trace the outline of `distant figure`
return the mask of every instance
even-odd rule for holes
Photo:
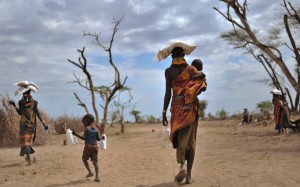
[[[99,172],[98,159],[98,150],[97,141],[100,141],[99,131],[97,127],[93,124],[94,122],[94,116],[90,114],[86,114],[82,119],[82,123],[84,124],[85,130],[83,136],[81,136],[75,132],[73,128],[72,134],[85,141],[85,146],[83,152],[82,158],[84,165],[88,171],[88,173],[86,176],[86,178],[92,177],[94,174],[92,173],[88,163],[88,161],[90,158],[94,166],[96,175],[94,181],[96,182],[100,182]]]
[[[251,115],[249,115],[249,123],[253,122],[253,116]]]
[[[249,114],[247,108],[244,108],[243,117],[242,125],[243,124],[244,125],[248,123],[249,121],[248,117],[249,119]]]
[[[170,67],[165,70],[165,74],[166,86],[163,109],[163,118],[162,122],[165,127],[169,124],[166,116],[166,112],[172,95],[171,116],[171,126],[170,139],[173,144],[173,148],[175,148],[177,161],[180,165],[179,173],[175,177],[176,182],[182,182],[185,178],[185,183],[189,184],[192,183],[191,173],[195,155],[196,139],[199,115],[198,116],[199,106],[198,102],[195,102],[197,96],[206,85],[204,80],[193,81],[192,77],[197,77],[201,73],[194,67],[187,64],[184,58],[185,54],[189,53],[192,51],[187,52],[188,46],[184,44],[176,44],[167,50],[162,50],[168,55],[171,51],[172,57],[172,63]],[[187,159],[187,171],[184,170],[184,164]]]
[[[17,108],[15,103],[12,99],[9,102],[15,109],[20,116],[21,116],[20,121],[20,143],[21,147],[20,156],[25,156],[25,160],[27,161],[27,165],[31,165],[32,161],[30,155],[35,153],[35,152],[32,147],[33,142],[34,143],[36,136],[36,135],[37,124],[36,115],[42,123],[46,131],[47,129],[48,131],[48,126],[46,125],[44,120],[42,118],[38,109],[38,102],[34,100],[31,94],[30,95],[31,91],[37,92],[38,88],[33,82],[25,81],[23,81],[19,83],[14,84],[20,86],[20,87],[15,93],[16,95],[20,93],[23,93],[22,99],[18,102],[19,107]]]
[[[284,132],[284,129],[289,128],[291,128],[290,118],[289,111],[286,101],[285,102],[281,101],[283,100],[283,97],[282,92],[277,89],[273,89],[271,92],[273,95],[272,102],[274,106],[274,115],[275,131],[276,129],[278,133]]]

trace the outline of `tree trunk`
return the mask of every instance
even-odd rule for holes
[[[90,88],[92,100],[92,104],[95,115],[96,120],[95,123],[98,127],[99,125],[99,118],[98,111],[96,106],[95,95],[93,82],[91,78],[91,75],[90,77],[89,75],[88,80],[90,84],[90,86],[91,90]]]
[[[108,107],[109,103],[108,100],[106,100],[104,108],[103,115],[102,123],[100,128],[100,132],[101,134],[105,133],[105,128],[107,120]]]
[[[296,111],[292,98],[288,89],[289,88],[285,88],[286,92],[290,102],[291,108],[292,113],[293,112]]]
[[[298,111],[299,109],[299,94],[297,94],[295,100],[295,105],[294,103],[295,107],[295,111],[294,112]]]
[[[123,122],[121,122],[121,134],[124,134],[125,132],[125,127]]]

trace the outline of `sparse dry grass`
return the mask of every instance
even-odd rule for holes
[[[273,186],[299,186],[300,182],[298,175],[300,168],[297,164],[300,158],[299,145],[300,133],[277,134],[273,126],[238,125],[239,121],[229,120],[221,121],[199,121],[196,154],[192,175],[195,180],[190,187],[207,186],[228,186],[232,187]],[[169,141],[163,138],[162,124],[126,124],[126,134],[120,134],[120,126],[116,124],[114,128],[106,127],[108,150],[99,150],[99,155],[101,186],[110,187],[121,186],[126,187],[159,186],[183,186],[173,182],[178,170],[178,165],[176,161],[176,153]],[[50,136],[45,146],[36,146],[36,154],[34,154],[38,161],[28,168],[24,160],[18,156],[19,148],[1,148],[0,154],[0,186],[20,186],[28,181],[33,186],[96,186],[92,179],[85,179],[86,171],[82,163],[81,156],[85,141],[80,140],[76,146],[63,146],[62,141],[66,136],[63,134]]]

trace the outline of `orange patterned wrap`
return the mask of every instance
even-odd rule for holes
[[[282,124],[282,113],[281,115],[282,102],[279,100],[277,99],[273,101],[274,107],[274,113],[273,111],[274,115],[274,119],[275,125],[278,124]]]
[[[194,102],[200,90],[206,86],[205,80],[191,80],[191,76],[199,73],[194,66],[187,66],[184,70],[176,79],[172,81],[172,85],[173,93],[171,109],[170,108],[171,114],[171,126],[170,139],[173,143],[173,137],[174,133],[183,128],[192,124],[195,120],[198,113],[199,107],[198,103]],[[188,103],[189,107],[183,107],[187,105]]]

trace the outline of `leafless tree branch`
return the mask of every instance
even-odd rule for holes
[[[117,67],[114,63],[113,60],[112,49],[115,37],[116,34],[118,30],[123,17],[122,17],[118,20],[114,18],[113,24],[114,24],[113,32],[112,33],[109,44],[108,46],[105,46],[100,39],[100,34],[102,33],[85,33],[84,31],[84,36],[90,36],[94,38],[96,42],[104,51],[108,53],[109,59],[109,64],[113,67],[115,74],[114,81],[112,85],[109,89],[109,91],[108,92],[107,87],[103,87],[99,88],[96,92],[100,94],[101,98],[104,100],[105,104],[101,106],[103,109],[103,116],[101,126],[101,130],[100,128],[101,133],[103,133],[105,129],[105,125],[107,121],[108,107],[110,103],[113,99],[115,96],[116,92],[122,89],[123,89],[127,79],[127,75],[125,78],[122,85],[121,82],[120,73]]]
[[[88,108],[87,108],[85,103],[83,103],[75,92],[74,93],[74,94],[79,103],[77,104],[80,106],[84,108],[87,114],[89,113]]]
[[[84,88],[90,91],[92,100],[92,104],[96,119],[95,124],[98,125],[99,121],[98,111],[96,105],[95,97],[94,86],[92,78],[87,68],[87,60],[84,54],[85,47],[84,46],[82,50],[78,49],[77,51],[80,53],[80,57],[78,58],[78,62],[75,62],[69,59],[68,60],[68,61],[82,70],[86,77],[85,86],[82,82],[76,75],[74,72],[74,75],[76,80],[79,85]]]
[[[295,58],[298,64],[299,66],[300,64],[300,55],[296,45],[296,43],[294,39],[292,34],[291,33],[288,22],[288,17],[285,13],[284,18],[284,23],[286,30],[287,33],[293,49],[294,55],[295,53]]]

